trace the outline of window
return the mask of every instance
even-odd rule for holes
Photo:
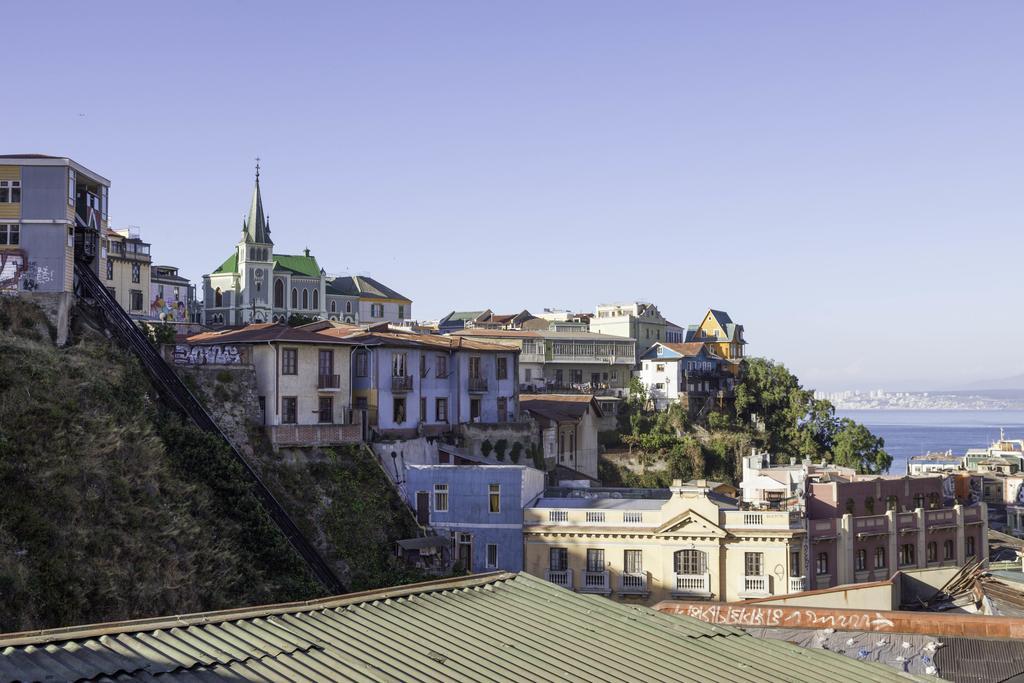
[[[350,301],[346,301],[345,310],[346,313],[351,313],[352,311],[352,302]]]
[[[69,206],[75,206],[76,192],[76,173],[73,169],[69,169],[68,174],[68,193],[67,198]]]
[[[819,575],[824,575],[829,573],[829,562],[828,553],[822,552],[817,554],[816,563],[816,573]]]
[[[508,359],[504,357],[498,357],[496,360],[496,380],[508,379],[508,368],[507,363]]]
[[[556,572],[563,572],[567,570],[567,548],[549,548],[549,571]]]
[[[309,309],[309,294],[308,289],[303,288],[302,297],[302,309]]]
[[[331,313],[336,313],[336,301],[332,300],[330,303],[330,309]]]
[[[496,568],[498,563],[497,560],[497,544],[487,544],[486,549],[486,568]]]
[[[280,309],[285,307],[284,298],[284,284],[282,280],[279,279],[275,281],[274,290],[274,307]]]
[[[331,423],[333,420],[333,397],[319,397],[318,414],[318,423]]]
[[[368,360],[369,358],[367,350],[358,350],[355,355],[355,373],[356,377],[368,377]]]
[[[975,554],[975,540],[973,536],[965,538],[965,553],[967,557],[973,557]]]
[[[638,574],[643,572],[642,557],[642,550],[624,550],[623,572],[629,574]]]
[[[133,311],[141,311],[143,307],[143,296],[141,290],[130,290],[130,309]]]
[[[489,484],[488,490],[489,500],[489,513],[500,513],[500,484]]]
[[[898,498],[894,495],[889,495],[886,500],[886,509],[889,511],[897,511],[899,507]]]
[[[113,260],[108,257],[106,261],[106,280],[113,280],[114,274],[114,267]]]
[[[5,224],[0,226],[0,245],[18,245],[20,242],[20,224]]]
[[[447,398],[436,398],[435,400],[436,422],[448,422],[448,405]]]
[[[0,203],[19,203],[21,200],[21,181],[7,180],[9,181],[0,181]]]
[[[291,309],[298,309],[298,295],[297,288],[293,288],[291,294]]]
[[[868,515],[873,515],[875,511],[875,501],[873,496],[869,496],[865,498],[865,510]]]
[[[937,543],[934,541],[932,541],[927,544],[926,555],[928,562],[933,562],[937,561],[938,557]]]
[[[297,397],[282,397],[281,411],[282,413],[282,424],[295,424],[297,421]]]
[[[530,383],[532,380],[532,371],[529,367],[524,370],[524,378],[526,383]]]
[[[954,542],[951,540],[946,540],[943,544],[943,560],[950,560],[954,558]]]
[[[914,496],[914,509],[921,508],[925,508],[925,496],[922,494],[918,494]]]
[[[481,411],[481,401],[477,398],[473,398],[470,402],[470,421],[475,422],[480,419]]]
[[[406,377],[407,359],[407,353],[401,353],[395,352],[392,357],[393,362],[392,375],[394,377]]]
[[[586,572],[602,572],[605,570],[604,549],[591,549],[587,549],[586,563]]]
[[[444,378],[448,376],[447,365],[447,356],[441,355],[436,356],[436,376],[439,378]]]
[[[858,549],[856,555],[856,561],[855,563],[856,571],[863,571],[867,569],[867,551],[864,549]]]
[[[874,554],[874,569],[882,569],[886,567],[886,552],[884,547],[876,547]]]
[[[448,512],[448,497],[449,493],[447,484],[434,484],[434,509],[438,512]]]
[[[848,498],[846,502],[846,512],[849,514],[855,514],[855,502],[853,498]]]
[[[798,550],[793,550],[790,554],[790,576],[794,577],[798,577],[802,576],[802,567],[800,551]]]
[[[399,304],[398,307],[398,316],[397,316],[399,320],[404,320],[405,318],[405,307],[403,304]]]
[[[312,308],[315,310],[319,310],[319,291],[315,289],[312,295]]]
[[[281,370],[281,375],[297,375],[297,363],[298,349],[282,349],[281,362],[282,363]]]
[[[473,356],[469,358],[469,378],[478,379],[481,377],[481,360],[479,356]]]
[[[915,563],[915,550],[914,545],[909,543],[901,545],[899,553],[899,565],[902,566],[911,565]]]
[[[655,371],[660,373],[665,371],[665,365],[663,364],[656,364],[655,369]]]
[[[406,421],[406,405],[405,398],[393,398],[393,420],[397,425]]]
[[[371,304],[371,317],[377,318],[381,318],[384,316],[382,304]]]
[[[318,373],[320,377],[332,378],[334,374],[334,352],[330,349],[320,349],[318,355]]]
[[[508,401],[507,397],[499,397],[497,400],[497,422],[508,422]]]
[[[420,422],[426,422],[427,418],[426,397],[422,396],[419,399],[419,412],[418,416]]]
[[[221,289],[217,287],[214,294],[215,304],[216,307],[223,307],[223,295]]]
[[[674,570],[676,574],[691,575],[699,575],[707,573],[706,553],[699,550],[689,549],[674,552]]]
[[[931,492],[928,496],[928,509],[937,509],[939,506],[940,499],[939,495],[935,492]]]
[[[763,559],[763,553],[759,552],[744,552],[745,566],[745,576],[762,576],[764,564]]]
[[[134,283],[139,283],[141,278],[141,269],[140,264],[136,263],[131,264],[131,281]]]

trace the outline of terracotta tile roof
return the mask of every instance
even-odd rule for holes
[[[522,394],[519,398],[520,408],[555,421],[579,420],[589,409],[593,409],[599,418],[603,414],[597,401],[591,394],[546,394],[530,395]]]
[[[228,343],[263,343],[276,341],[294,343],[337,344],[350,344],[354,343],[342,338],[319,333],[278,323],[262,323],[248,325],[244,327],[213,332],[205,332],[187,337],[187,343],[195,345],[223,344]]]
[[[470,329],[458,330],[450,333],[451,336],[464,337],[493,337],[498,338],[502,337],[511,338],[539,338],[543,336],[540,332],[535,331],[515,330],[503,330],[480,328],[468,328]]]

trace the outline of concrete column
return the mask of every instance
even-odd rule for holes
[[[987,563],[989,559],[989,554],[988,531],[989,530],[987,504],[981,503],[980,509],[981,527],[982,531],[980,543],[981,547],[976,550],[983,561]]]
[[[925,522],[925,515],[924,508],[915,508],[915,513],[917,529],[916,548],[916,552],[917,568],[923,568],[927,567],[927,536]]]
[[[956,560],[957,564],[962,566],[965,561],[965,532],[963,514],[963,506],[959,503],[954,506],[957,527],[955,545],[956,555]]]
[[[891,577],[899,568],[899,536],[897,528],[897,521],[896,512],[888,509],[885,514],[889,530],[888,543],[887,574]]]
[[[853,525],[851,513],[846,513],[838,520],[837,529],[837,536],[835,564],[835,585],[839,585],[853,582]]]

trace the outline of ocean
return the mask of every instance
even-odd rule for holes
[[[906,473],[907,463],[911,456],[928,452],[944,452],[951,449],[955,455],[963,455],[968,448],[984,448],[999,438],[1000,428],[1004,428],[1006,438],[1024,439],[1024,411],[1016,410],[989,411],[953,410],[849,410],[836,412],[839,417],[848,417],[865,425],[876,435],[884,438],[886,451],[894,458],[889,474],[901,475]]]

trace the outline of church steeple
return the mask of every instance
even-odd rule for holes
[[[260,244],[273,244],[270,235],[269,222],[265,216],[262,203],[259,180],[259,160],[257,157],[255,184],[249,212],[245,225],[245,241]]]

